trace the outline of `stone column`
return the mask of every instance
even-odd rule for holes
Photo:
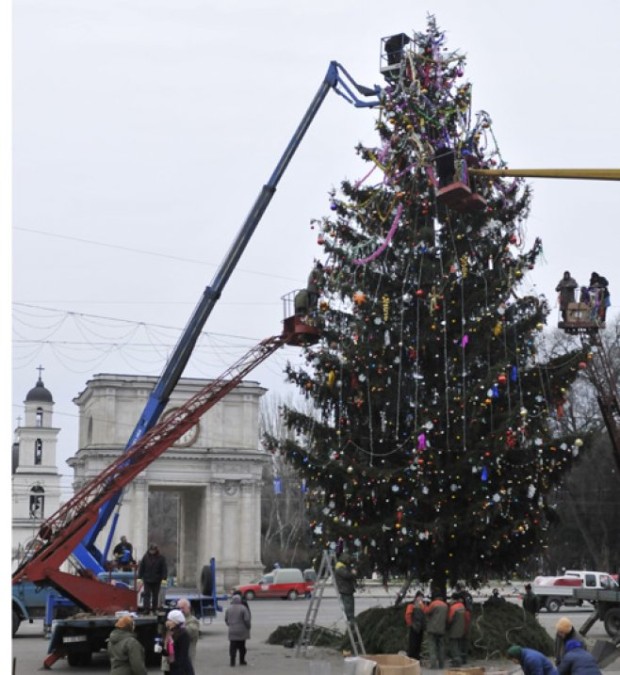
[[[134,556],[138,562],[147,551],[148,543],[147,539],[148,535],[148,483],[143,472],[132,482],[133,492],[133,497],[127,505],[129,506],[129,514],[130,531],[126,533],[128,538],[134,547]]]
[[[241,496],[240,494],[240,521],[239,534],[240,538],[239,561],[239,567],[243,568],[254,562],[256,558],[254,547],[255,541],[255,517],[257,506],[254,502],[253,497],[253,481],[243,480],[240,483]],[[260,513],[260,503],[258,509]]]
[[[222,537],[222,516],[223,481],[211,481],[208,486],[207,490],[208,494],[207,499],[206,518],[207,516],[206,530],[208,533],[207,539],[206,554],[207,560],[214,556],[217,562],[221,561],[221,557],[223,552]]]

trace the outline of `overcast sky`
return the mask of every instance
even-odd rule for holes
[[[501,154],[510,167],[619,167],[620,158],[618,65],[620,61],[620,4],[615,0],[574,3],[533,0],[514,2],[467,1],[265,0],[13,0],[13,326],[11,429],[23,413],[23,400],[44,365],[43,380],[54,396],[61,472],[70,475],[64,460],[77,450],[77,408],[72,401],[95,373],[159,374],[168,354],[315,94],[331,60],[338,60],[361,84],[384,84],[378,68],[380,38],[395,33],[424,29],[428,11],[448,33],[448,47],[468,54],[466,78],[473,83],[473,108],[490,113]],[[322,253],[310,221],[329,213],[328,191],[344,178],[356,179],[367,172],[353,151],[359,141],[375,144],[375,111],[356,109],[330,93],[306,137],[205,329],[207,334],[185,374],[202,377],[216,376],[258,340],[280,332],[282,294],[304,285],[314,258]],[[593,270],[609,278],[612,303],[620,303],[620,269],[617,264],[620,191],[618,182],[532,180],[534,199],[526,237],[543,237],[544,261],[524,282],[523,291],[534,289],[555,301],[554,287],[566,268],[584,285]],[[270,389],[283,390],[282,366],[296,354],[291,349],[278,353],[250,376]]]

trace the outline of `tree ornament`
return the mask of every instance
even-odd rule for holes
[[[462,276],[464,279],[468,277],[469,271],[469,259],[467,255],[468,254],[465,254],[461,256],[460,260],[461,272]]]
[[[439,305],[440,295],[437,290],[435,286],[432,286],[431,291],[429,295],[429,307],[431,313],[435,313],[439,309]]]
[[[387,294],[383,294],[382,298],[383,318],[385,322],[387,322],[389,318],[390,302],[390,298]]]
[[[336,380],[336,373],[333,369],[328,372],[327,379],[327,384],[329,388],[333,388],[334,385]]]
[[[363,291],[359,290],[353,294],[353,301],[354,301],[356,305],[360,306],[366,302],[366,295]]]

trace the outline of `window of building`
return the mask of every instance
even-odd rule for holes
[[[43,444],[41,439],[35,439],[34,465],[42,465],[42,458]]]
[[[29,509],[30,519],[42,519],[44,516],[44,488],[39,485],[32,486],[30,493]]]
[[[40,406],[36,411],[35,420],[35,426],[39,428],[43,427],[43,410]]]

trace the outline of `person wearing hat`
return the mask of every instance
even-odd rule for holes
[[[414,598],[413,602],[408,604],[405,610],[405,622],[408,627],[408,641],[407,656],[420,661],[424,632],[426,624],[426,619],[424,607],[424,595],[421,591],[417,591]]]
[[[143,557],[138,568],[138,581],[143,583],[143,611],[148,614],[151,610],[156,611],[159,605],[159,595],[163,583],[165,585],[168,574],[165,557],[161,554],[157,545],[153,543],[151,543],[146,554]]]
[[[134,619],[129,615],[123,615],[117,620],[108,640],[107,651],[110,659],[111,667],[110,674],[115,675],[147,675],[144,649],[138,640],[134,632]]]
[[[561,617],[556,624],[556,633],[554,649],[554,655],[556,667],[560,664],[564,655],[566,643],[571,640],[578,640],[585,648],[586,643],[585,639],[574,627],[571,621],[568,617]]]
[[[350,555],[346,553],[342,553],[334,569],[335,583],[342,602],[346,618],[348,622],[353,622],[355,618],[354,596],[357,586],[357,577],[355,571],[351,568],[352,560]]]
[[[177,608],[168,612],[166,623],[166,627],[167,631],[164,639],[163,650],[162,654],[166,657],[170,675],[196,675],[189,655],[190,645],[190,637],[185,627],[185,616],[182,611]]]
[[[239,653],[239,663],[242,667],[247,665],[246,656],[246,640],[250,639],[251,619],[249,611],[242,603],[240,595],[232,595],[230,602],[230,606],[226,609],[224,617],[225,622],[228,628],[230,666],[235,667],[237,652]]]
[[[572,278],[570,271],[565,271],[562,278],[557,285],[555,290],[559,293],[558,300],[562,318],[562,321],[566,321],[568,305],[575,302],[575,290],[578,286],[578,284],[574,278]]]
[[[543,654],[536,650],[515,645],[511,645],[507,651],[507,657],[512,661],[520,665],[524,675],[557,675],[558,672],[549,659]]]
[[[585,649],[583,643],[577,640],[567,640],[565,647],[565,652],[561,662],[558,668],[559,675],[601,675],[601,671],[594,657]]]
[[[522,600],[522,606],[525,612],[530,615],[535,616],[539,612],[540,608],[540,602],[539,598],[532,590],[531,584],[527,583],[524,588],[525,588],[525,593]]]

